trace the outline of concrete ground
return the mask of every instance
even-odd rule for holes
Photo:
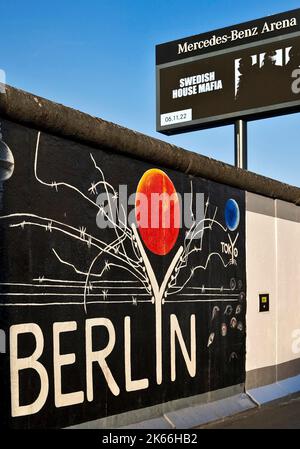
[[[283,399],[261,407],[253,409],[225,419],[225,420],[198,427],[202,429],[300,429],[300,396],[299,394],[288,399]]]

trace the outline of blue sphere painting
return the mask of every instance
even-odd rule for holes
[[[240,219],[240,212],[239,207],[237,203],[234,199],[230,199],[226,202],[225,211],[225,221],[227,226],[230,231],[235,231],[239,225]]]

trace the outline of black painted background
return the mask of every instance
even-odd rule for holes
[[[163,383],[158,387],[155,376],[155,322],[154,307],[151,303],[117,304],[89,305],[85,315],[83,305],[37,306],[0,306],[0,328],[7,333],[7,353],[0,355],[0,422],[2,427],[19,428],[59,428],[222,388],[244,382],[245,374],[245,298],[242,294],[240,302],[243,311],[237,319],[243,323],[243,332],[229,327],[231,316],[224,316],[226,303],[195,302],[164,304],[163,309]],[[114,236],[111,230],[101,230],[96,227],[96,209],[73,191],[62,187],[57,191],[37,182],[33,169],[37,131],[1,120],[3,139],[12,150],[15,160],[15,169],[12,178],[4,183],[4,203],[0,216],[16,213],[30,213],[60,221],[78,228],[84,225],[86,232],[110,242]],[[0,224],[0,283],[32,283],[32,279],[44,276],[48,278],[82,280],[71,268],[60,264],[52,252],[53,247],[65,259],[85,271],[97,253],[81,242],[77,242],[56,232],[27,226],[23,229],[10,227],[11,219],[1,219]],[[153,166],[147,163],[83,145],[42,133],[39,160],[39,176],[46,181],[67,182],[87,193],[92,183],[100,179],[90,159],[90,152],[103,170],[107,180],[116,188],[121,184],[128,184],[128,194],[135,192],[139,180],[145,171]],[[47,402],[38,414],[17,418],[11,418],[10,402],[9,329],[12,324],[36,322],[42,329],[45,343],[44,352],[40,360],[47,369],[50,386]],[[244,192],[199,178],[193,178],[172,170],[164,170],[172,180],[178,193],[189,192],[192,178],[194,190],[205,194],[205,200],[210,199],[210,217],[218,206],[216,219],[224,224],[224,207],[228,198],[234,198],[239,204],[241,215],[237,247],[239,252],[238,265],[225,269],[218,258],[213,258],[206,271],[198,270],[188,286],[229,287],[231,278],[237,279],[235,294],[246,291],[245,281],[245,215]],[[94,364],[94,401],[89,403],[86,398],[85,342],[85,320],[93,317],[107,317],[113,322],[116,333],[116,346],[107,360],[121,391],[118,397],[113,396],[98,365]],[[63,393],[83,390],[85,397],[83,404],[70,407],[56,408],[54,404],[52,334],[53,322],[77,321],[77,331],[61,335],[61,353],[76,352],[76,364],[62,368]],[[197,371],[195,379],[189,376],[180,351],[177,347],[177,378],[175,382],[170,381],[170,335],[169,328],[170,314],[176,314],[189,349],[189,322],[191,313],[196,315]],[[124,365],[124,316],[131,316],[132,362],[133,379],[149,378],[149,389],[129,393],[125,392]],[[190,257],[188,268],[180,274],[182,282],[188,277],[191,268],[205,262],[210,251],[220,251],[220,242],[229,240],[221,229],[214,226],[204,239],[203,251]],[[33,402],[40,388],[39,377],[31,369],[20,374],[21,404]],[[180,232],[177,244],[168,256],[161,257],[148,254],[160,284],[172,257],[184,240],[185,229]],[[29,335],[21,335],[19,343],[19,357],[29,356],[34,350],[34,339]],[[0,295],[1,303],[24,301],[49,301],[48,297],[43,298]],[[104,348],[107,343],[107,333],[99,330],[95,332],[93,340],[94,350]],[[124,272],[112,269],[105,274],[105,279],[133,279]],[[1,293],[22,292],[22,287],[1,285]],[[228,324],[228,336],[221,337],[221,322]],[[211,320],[214,305],[220,306],[220,312],[215,319]],[[210,332],[216,332],[213,344],[207,347]],[[24,287],[26,292],[37,293],[38,287]],[[58,293],[57,302],[65,301]],[[238,358],[230,357],[234,351]]]

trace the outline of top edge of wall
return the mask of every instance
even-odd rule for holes
[[[300,188],[283,183],[251,172],[239,169],[224,163],[192,152],[140,133],[62,105],[6,85],[4,93],[0,93],[0,115],[5,118],[27,126],[59,136],[64,137],[99,148],[107,148],[112,151],[120,153],[161,166],[174,169],[184,173],[204,178],[268,197],[285,201],[300,205]]]

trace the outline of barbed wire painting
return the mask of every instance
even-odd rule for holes
[[[76,354],[77,372],[73,374],[72,363],[66,369],[74,377],[67,388],[67,378],[60,372],[66,392],[60,391],[61,407],[55,407],[50,389],[35,415],[23,404],[30,404],[46,387],[42,380],[27,390],[17,381],[23,398],[12,389],[13,403],[11,419],[22,416],[36,424],[45,414],[65,427],[72,421],[63,413],[64,407],[75,407],[75,421],[80,422],[205,392],[241,383],[245,374],[245,216],[244,192],[225,186],[158,167],[106,151],[92,148],[3,121],[3,137],[14,158],[14,171],[9,180],[5,181],[2,210],[0,214],[1,252],[0,299],[0,327],[9,340],[11,326],[24,324],[24,329],[18,328],[16,365],[26,341],[25,332],[42,341],[43,350],[36,361],[44,366],[49,385],[52,378],[49,354],[55,350],[50,337],[65,322],[64,351]],[[153,195],[160,195],[157,206],[145,201]],[[200,195],[203,195],[202,214],[197,213]],[[84,413],[76,402],[88,401]],[[120,185],[126,185],[127,195],[123,199]],[[145,214],[157,221],[155,227],[145,218]],[[70,389],[82,394],[70,396]],[[187,227],[184,212],[190,219]],[[28,344],[34,354],[33,342]]]

